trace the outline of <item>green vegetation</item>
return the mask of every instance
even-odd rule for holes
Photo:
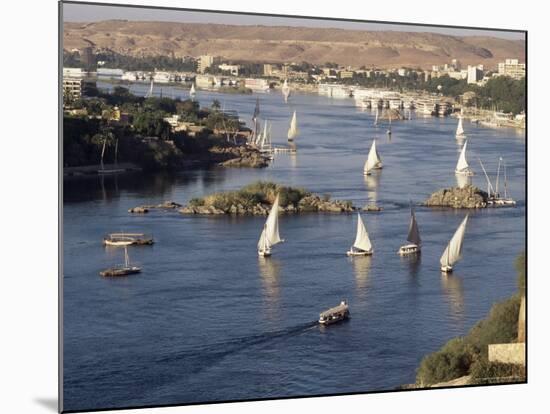
[[[110,68],[122,69],[128,71],[145,71],[145,72],[157,70],[164,71],[195,72],[197,65],[195,60],[191,58],[178,58],[171,56],[147,56],[139,57],[124,55],[110,51],[98,52],[96,56],[97,61],[101,61],[105,62],[104,66]],[[84,63],[80,61],[79,52],[63,51],[63,66],[68,67],[85,67]]]
[[[195,206],[212,206],[221,210],[227,210],[233,205],[241,205],[247,209],[252,208],[259,203],[262,204],[272,204],[275,200],[276,195],[279,194],[279,202],[281,207],[285,207],[291,204],[296,207],[303,198],[312,194],[301,188],[294,188],[277,184],[272,182],[259,181],[248,185],[237,191],[217,193],[212,194],[200,199],[195,199],[191,200],[190,205]]]
[[[114,162],[114,146],[118,141],[118,162],[134,162],[145,169],[175,169],[181,166],[186,157],[198,153],[204,153],[214,146],[228,146],[227,137],[213,134],[212,130],[227,130],[233,133],[239,131],[240,127],[238,119],[219,111],[219,102],[214,102],[211,108],[201,108],[196,101],[154,97],[148,98],[136,96],[130,93],[127,88],[116,86],[111,93],[106,93],[90,86],[90,96],[77,100],[67,99],[65,103],[64,128],[64,166],[68,167],[99,164],[103,142],[107,143],[103,162],[108,163]],[[199,127],[203,127],[202,131],[191,136],[184,131],[174,132],[164,118],[176,115],[180,121],[192,123]]]
[[[508,299],[493,306],[487,318],[477,323],[465,337],[454,338],[448,342],[438,351],[424,357],[417,371],[416,383],[421,386],[428,386],[467,375],[472,375],[472,383],[488,383],[500,381],[510,382],[509,377],[520,378],[525,378],[525,372],[524,368],[507,364],[493,363],[488,362],[488,345],[495,343],[511,343],[517,341],[518,327],[518,317],[521,300],[522,289],[524,293],[525,282],[524,265],[525,255],[521,254],[516,261],[516,269],[523,269],[523,274],[519,271],[518,287],[520,292]]]

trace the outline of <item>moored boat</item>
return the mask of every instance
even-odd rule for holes
[[[319,314],[319,324],[324,325],[329,325],[341,321],[350,317],[349,307],[346,301],[343,301],[337,306],[329,309]]]
[[[140,273],[142,268],[130,264],[129,256],[126,245],[124,248],[125,256],[125,262],[123,265],[119,265],[112,267],[100,272],[100,275],[104,277],[113,277],[124,276],[132,274]]]
[[[140,245],[152,245],[154,242],[153,237],[147,235],[143,233],[110,233],[103,238],[103,244],[109,246],[117,246]]]

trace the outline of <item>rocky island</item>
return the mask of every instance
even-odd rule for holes
[[[258,182],[246,186],[240,190],[236,191],[216,193],[205,197],[192,199],[187,205],[178,211],[183,214],[201,214],[220,215],[224,214],[247,215],[267,215],[278,193],[279,195],[281,213],[324,212],[338,213],[355,211],[355,208],[350,201],[332,200],[329,195],[321,196],[311,193],[303,189],[283,186],[270,182]]]
[[[487,207],[488,194],[476,187],[471,185],[467,185],[462,188],[457,187],[439,190],[433,193],[423,204],[429,207],[440,207],[463,208],[483,208]]]

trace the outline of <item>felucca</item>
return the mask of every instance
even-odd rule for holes
[[[458,160],[455,170],[455,174],[461,174],[469,176],[473,176],[474,174],[472,170],[470,168],[468,163],[466,159],[466,154],[467,142],[466,140],[463,147]]]
[[[453,266],[460,260],[461,256],[463,241],[465,233],[467,223],[468,219],[468,215],[466,215],[449,242],[440,259],[441,271],[445,273],[449,273],[453,271]]]
[[[264,225],[257,247],[258,251],[258,255],[264,257],[271,256],[271,248],[275,245],[283,241],[279,235],[278,215],[279,205],[279,195],[277,195],[274,202],[267,219]]]
[[[299,132],[297,125],[297,118],[296,111],[294,111],[291,121],[287,136],[288,140],[288,141],[292,141],[298,136]]]
[[[363,222],[360,214],[358,213],[357,231],[356,238],[351,248],[347,253],[348,256],[363,256],[372,255],[373,251],[372,245],[370,240],[365,226]]]
[[[407,240],[409,244],[401,246],[398,253],[403,256],[411,254],[420,253],[420,248],[421,242],[418,225],[416,219],[413,209],[411,205],[411,215],[408,233]]]
[[[367,158],[367,159],[364,165],[364,175],[369,175],[371,174],[371,170],[376,169],[381,169],[382,167],[382,163],[376,148],[376,144],[374,139]]]
[[[189,93],[189,95],[192,99],[193,98],[196,96],[196,92],[194,83],[192,83]]]
[[[285,103],[288,102],[288,98],[290,95],[290,87],[289,87],[287,79],[286,78],[282,87],[282,92],[284,99]]]
[[[379,110],[377,106],[375,114],[374,126],[377,126],[378,124]]]
[[[455,136],[457,139],[462,139],[466,137],[463,127],[463,120],[461,115],[459,118],[459,119],[456,131]]]
[[[141,272],[141,268],[136,266],[131,265],[126,245],[124,247],[125,262],[124,265],[119,265],[105,270],[100,272],[100,275],[106,277],[124,276],[126,275],[133,274]]]

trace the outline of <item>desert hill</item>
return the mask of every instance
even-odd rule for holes
[[[273,63],[306,61],[319,64],[331,62],[358,67],[362,65],[386,68],[402,66],[429,68],[435,64],[449,63],[452,58],[458,58],[462,64],[484,64],[490,69],[505,58],[518,58],[524,62],[525,51],[524,42],[493,37],[470,36],[462,37],[425,32],[369,31],[303,27],[229,25],[143,21],[109,20],[89,23],[65,22],[63,35],[64,49],[69,50],[90,45],[123,54],[135,56],[152,55],[196,56],[206,54],[221,56],[228,60],[264,61]]]

